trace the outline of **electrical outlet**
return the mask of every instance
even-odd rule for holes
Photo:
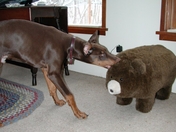
[[[120,52],[123,51],[123,47],[121,45],[117,45],[119,46],[116,46],[116,52]]]

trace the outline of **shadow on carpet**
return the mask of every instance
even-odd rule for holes
[[[8,125],[21,119],[28,116],[29,115],[41,104],[44,99],[43,93],[40,91],[36,89],[23,85],[10,81],[0,78],[0,127]]]

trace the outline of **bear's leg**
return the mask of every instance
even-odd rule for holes
[[[173,86],[170,86],[163,88],[159,90],[156,94],[156,98],[162,100],[168,99],[170,95],[172,87]]]
[[[121,98],[117,97],[116,102],[117,104],[122,105],[127,105],[131,103],[132,102],[132,98]]]
[[[155,101],[155,98],[151,98],[147,99],[136,99],[136,110],[137,110],[141,112],[145,113],[149,112],[152,108]]]

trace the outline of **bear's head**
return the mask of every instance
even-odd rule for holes
[[[144,77],[146,73],[146,66],[144,62],[140,59],[132,59],[134,60],[126,59],[121,59],[118,63],[114,64],[110,69],[108,69],[106,77],[106,85],[110,94],[115,95],[117,95],[121,97],[133,97],[139,94],[140,92],[140,85],[142,84],[141,82]]]

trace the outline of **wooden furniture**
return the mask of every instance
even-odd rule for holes
[[[52,26],[56,27],[58,29],[67,33],[68,33],[68,29],[67,12],[67,7],[61,6],[56,6],[52,7],[48,6],[40,7],[34,7],[30,6],[32,7],[27,7],[9,8],[1,8],[0,11],[0,21],[4,20],[13,19],[23,19],[40,23],[45,25]],[[20,61],[14,60],[8,60],[5,62],[9,63],[24,67],[30,69],[32,73],[32,86],[37,85],[37,81],[36,78],[38,69],[27,64],[19,62]],[[65,67],[67,66],[66,62],[65,64],[64,63]],[[65,73],[68,74],[70,73]]]
[[[157,34],[159,35],[159,39],[161,40],[176,41],[176,32],[172,32],[168,31],[171,30],[176,29],[176,0],[162,0],[161,11],[160,29],[160,31],[156,31],[156,35]]]

